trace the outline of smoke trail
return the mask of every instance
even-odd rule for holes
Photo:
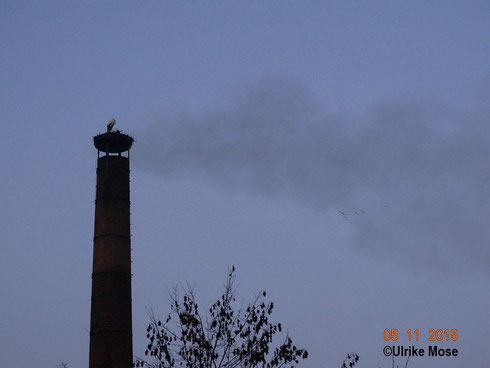
[[[485,123],[484,117],[435,100],[423,100],[377,105],[362,121],[324,112],[302,82],[286,78],[266,78],[233,96],[226,104],[196,116],[188,113],[173,114],[152,125],[142,137],[146,141],[138,150],[136,163],[164,175],[171,175],[175,173],[204,175],[222,186],[264,194],[292,198],[308,206],[339,211],[356,229],[355,244],[372,253],[389,253],[401,262],[418,263],[444,269],[466,261],[473,267],[488,268],[490,261],[489,242],[490,194],[490,125]]]

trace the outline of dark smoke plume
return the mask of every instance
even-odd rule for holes
[[[145,144],[139,146],[136,163],[162,175],[180,174],[205,176],[224,187],[275,196],[285,196],[321,210],[333,210],[352,224],[356,232],[354,244],[372,254],[388,253],[402,263],[428,265],[441,269],[467,265],[473,268],[489,269],[490,213],[490,125],[486,114],[466,111],[450,104],[430,99],[377,105],[360,120],[344,115],[326,113],[301,82],[287,78],[266,78],[231,97],[226,104],[196,115],[188,113],[170,114],[154,124],[140,138]]]

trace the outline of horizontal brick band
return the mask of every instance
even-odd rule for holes
[[[130,202],[129,197],[122,197],[110,196],[106,196],[108,197],[103,197],[97,198],[95,199],[95,203],[99,202],[97,201],[110,200],[117,200]]]
[[[132,274],[130,272],[124,271],[97,271],[92,273],[92,279],[95,275],[96,276],[103,274],[120,274],[129,275],[131,277]]]
[[[96,333],[122,333],[127,334],[132,336],[132,332],[123,330],[105,329],[107,330],[97,330]],[[93,334],[94,332],[95,331],[91,331],[90,334]]]
[[[115,298],[119,298],[131,301],[132,300],[131,297],[125,296],[126,295],[114,294],[106,294],[102,295],[92,296],[91,299],[97,299],[107,297]]]
[[[124,238],[128,240],[130,240],[131,237],[127,235],[114,233],[111,233],[107,234],[103,234],[95,236],[93,238],[94,241],[99,238],[110,237],[120,237]]]

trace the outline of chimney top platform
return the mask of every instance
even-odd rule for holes
[[[132,137],[117,130],[100,134],[99,134],[93,138],[94,140],[94,144],[98,151],[109,153],[119,153],[127,151],[130,149],[134,140]]]

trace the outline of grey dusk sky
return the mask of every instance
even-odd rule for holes
[[[311,353],[301,367],[339,367],[347,352],[356,351],[361,357],[359,368],[391,367],[391,360],[382,355],[384,328],[399,329],[403,345],[409,345],[406,329],[421,330],[420,347],[428,347],[428,329],[459,329],[459,341],[439,344],[460,349],[458,358],[412,358],[409,367],[449,368],[487,365],[490,300],[490,46],[490,3],[486,1],[143,1],[5,1],[0,2],[0,121],[1,153],[0,358],[0,367],[54,367],[64,360],[72,368],[87,367],[88,355],[96,151],[91,140],[113,116],[119,128],[136,138],[131,154],[131,184],[133,268],[133,329],[135,354],[143,355],[148,306],[163,317],[168,312],[168,288],[183,280],[195,285],[200,302],[208,306],[219,293],[229,266],[236,265],[240,300],[246,301],[263,288],[276,305],[275,318],[286,326],[297,344]]]

